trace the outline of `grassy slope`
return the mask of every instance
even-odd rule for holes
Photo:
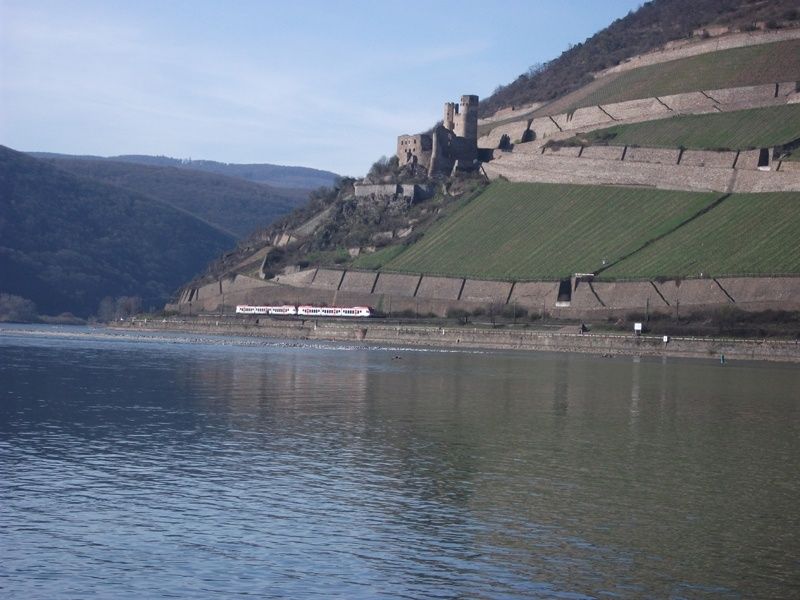
[[[743,149],[779,145],[800,138],[800,104],[794,104],[724,113],[676,116],[672,118],[618,126],[597,130],[573,139],[592,143],[599,141],[612,145],[634,145],[656,147],[703,149]]]
[[[707,90],[800,80],[800,39],[755,46],[725,50],[643,67],[623,73],[588,95],[574,102],[572,108],[619,102],[628,100],[702,90]]]
[[[386,264],[387,270],[500,279],[554,279],[576,272],[591,272],[600,268],[604,259],[611,262],[638,248],[647,241],[670,230],[714,201],[720,194],[702,194],[681,192],[589,186],[495,182],[481,195],[452,216],[433,228],[423,239]]]
[[[711,211],[611,268],[602,274],[611,278],[639,278],[661,276],[697,276],[700,272],[714,276],[744,274],[777,274],[800,273],[800,192],[784,193],[744,194],[732,195]]]

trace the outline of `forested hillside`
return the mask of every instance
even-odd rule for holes
[[[101,300],[107,296],[141,296],[145,307],[161,305],[181,283],[191,278],[209,262],[235,243],[235,238],[178,209],[143,195],[63,171],[44,162],[0,145],[0,293],[11,294],[34,301],[40,313],[55,314],[68,311],[80,316],[96,313]]]
[[[122,162],[157,167],[172,167],[185,170],[209,172],[281,188],[292,188],[309,190],[324,186],[331,187],[339,176],[337,174],[327,171],[304,167],[275,165],[271,164],[245,164],[227,163],[205,160],[180,159],[163,156],[135,155],[123,155],[110,157],[90,156],[76,156],[42,152],[31,152],[30,154],[38,158],[64,158],[85,160]]]
[[[309,190],[285,188],[277,189],[269,186],[222,175],[173,167],[146,166],[134,163],[109,160],[90,160],[78,158],[46,158],[51,164],[79,176],[89,177],[148,196],[186,211],[217,228],[240,238],[245,236],[257,228],[263,227],[307,202]]]
[[[522,105],[534,102],[547,102],[564,95],[592,81],[592,73],[614,66],[626,58],[655,49],[669,41],[689,37],[698,28],[722,25],[746,30],[755,27],[757,23],[764,23],[772,29],[789,24],[800,24],[800,8],[795,0],[652,0],[586,40],[573,46],[548,63],[535,65],[512,82],[501,86],[489,97],[481,100],[480,110],[483,117],[505,107]]]

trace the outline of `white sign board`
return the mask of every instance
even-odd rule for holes
[[[641,322],[638,322],[634,323],[634,331],[637,332],[641,332],[642,330],[642,324]]]

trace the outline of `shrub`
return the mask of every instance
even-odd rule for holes
[[[454,319],[463,319],[466,323],[466,321],[469,316],[469,312],[463,309],[451,307],[447,309],[446,313],[446,317]]]

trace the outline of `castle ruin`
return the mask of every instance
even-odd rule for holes
[[[459,104],[449,102],[444,104],[444,115],[442,123],[435,126],[431,133],[398,136],[397,155],[400,166],[410,165],[424,169],[431,175],[439,173],[451,174],[454,170],[468,171],[476,169],[478,165],[478,148],[477,144],[479,99],[477,95],[463,95]]]

